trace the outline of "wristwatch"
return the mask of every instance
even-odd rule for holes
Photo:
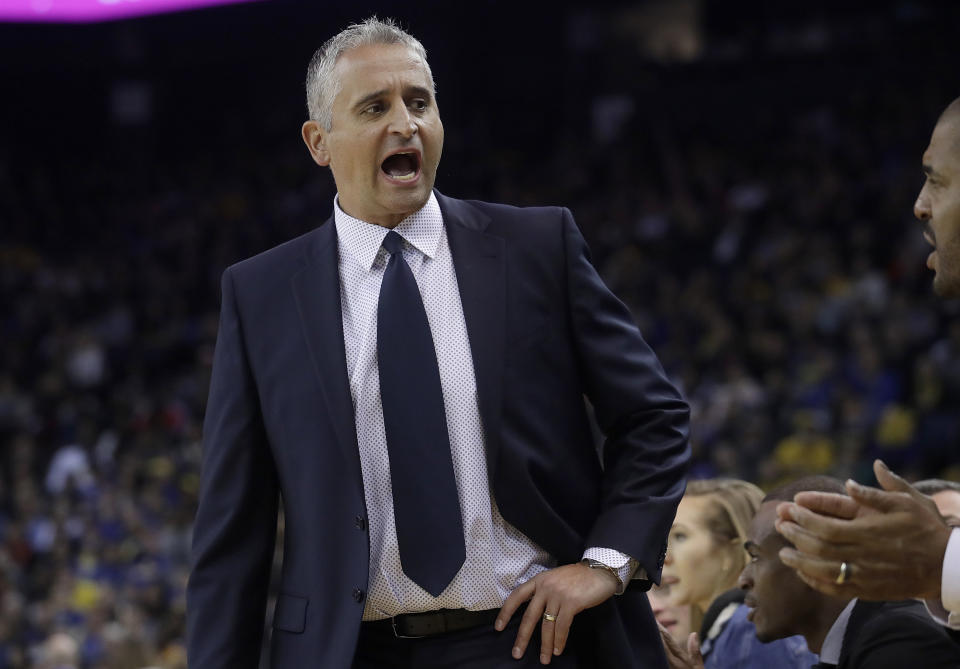
[[[624,585],[616,569],[604,563],[594,559],[588,558],[583,558],[580,562],[592,569],[596,569],[603,570],[611,574],[617,583],[618,584],[617,591],[618,594],[622,592],[624,588]]]

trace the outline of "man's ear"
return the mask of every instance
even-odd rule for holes
[[[330,163],[330,156],[325,144],[327,133],[318,121],[308,120],[302,125],[302,137],[314,161],[321,166],[328,166]]]

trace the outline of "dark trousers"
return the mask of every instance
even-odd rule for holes
[[[539,624],[531,638],[524,656],[521,660],[514,660],[511,653],[520,623],[519,613],[510,622],[502,632],[496,631],[492,624],[479,626],[458,632],[417,639],[396,638],[385,626],[362,626],[352,669],[523,669],[539,667],[540,643]],[[577,635],[575,618],[566,648],[561,656],[553,656],[549,666],[555,669],[580,669],[584,666],[577,661]]]

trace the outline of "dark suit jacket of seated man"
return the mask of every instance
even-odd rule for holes
[[[257,667],[280,496],[286,524],[280,593],[273,619],[271,653],[273,669],[350,667],[364,632],[395,616],[405,624],[431,609],[488,610],[504,619],[525,601],[524,625],[507,627],[528,662],[549,661],[553,644],[562,652],[561,625],[568,625],[583,667],[662,667],[666,661],[644,591],[659,576],[674,511],[682,494],[688,462],[688,407],[639,333],[627,309],[601,282],[570,212],[561,208],[521,208],[448,198],[432,189],[443,138],[428,64],[419,43],[389,23],[370,20],[341,33],[319,50],[310,67],[336,77],[333,87],[309,78],[311,120],[304,124],[303,136],[316,163],[330,166],[338,189],[334,215],[315,230],[227,269],[223,276],[221,316],[205,424],[202,480],[188,593],[188,649],[191,668]],[[376,449],[383,431],[379,390],[363,384],[377,378],[374,345],[347,336],[371,275],[380,282],[387,259],[379,245],[390,229],[407,236],[406,251],[419,285],[437,352],[463,524],[466,562],[446,590],[435,598],[401,573],[393,509],[384,451]],[[583,396],[589,398],[606,439],[600,459],[593,443]],[[445,285],[424,277],[446,257],[453,264]],[[477,438],[463,439],[452,425],[478,416]],[[375,311],[357,330],[377,339]],[[451,361],[446,341],[463,344],[466,355]],[[350,255],[363,247],[370,253],[361,272]],[[437,315],[432,294],[455,300]],[[538,632],[545,649],[523,647]],[[465,473],[458,459],[472,459],[474,470]],[[445,332],[459,321],[466,328],[458,335]],[[417,649],[420,640],[401,640],[405,648]]]

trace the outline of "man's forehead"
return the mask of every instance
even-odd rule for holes
[[[938,172],[956,172],[960,158],[960,118],[949,117],[940,121],[935,127],[928,146],[925,151],[922,158],[922,164],[931,167]]]
[[[760,546],[772,533],[776,534],[774,523],[776,518],[776,508],[780,501],[772,500],[761,504],[752,520],[750,528],[750,540]]]
[[[352,80],[369,77],[386,76],[393,74],[402,74],[429,81],[426,64],[422,57],[411,48],[403,44],[374,44],[359,46],[348,50],[341,54],[336,63],[337,74],[342,77],[342,83],[346,84]]]
[[[931,495],[941,515],[946,516],[952,516],[956,518],[960,518],[960,491],[950,490],[945,490]]]

